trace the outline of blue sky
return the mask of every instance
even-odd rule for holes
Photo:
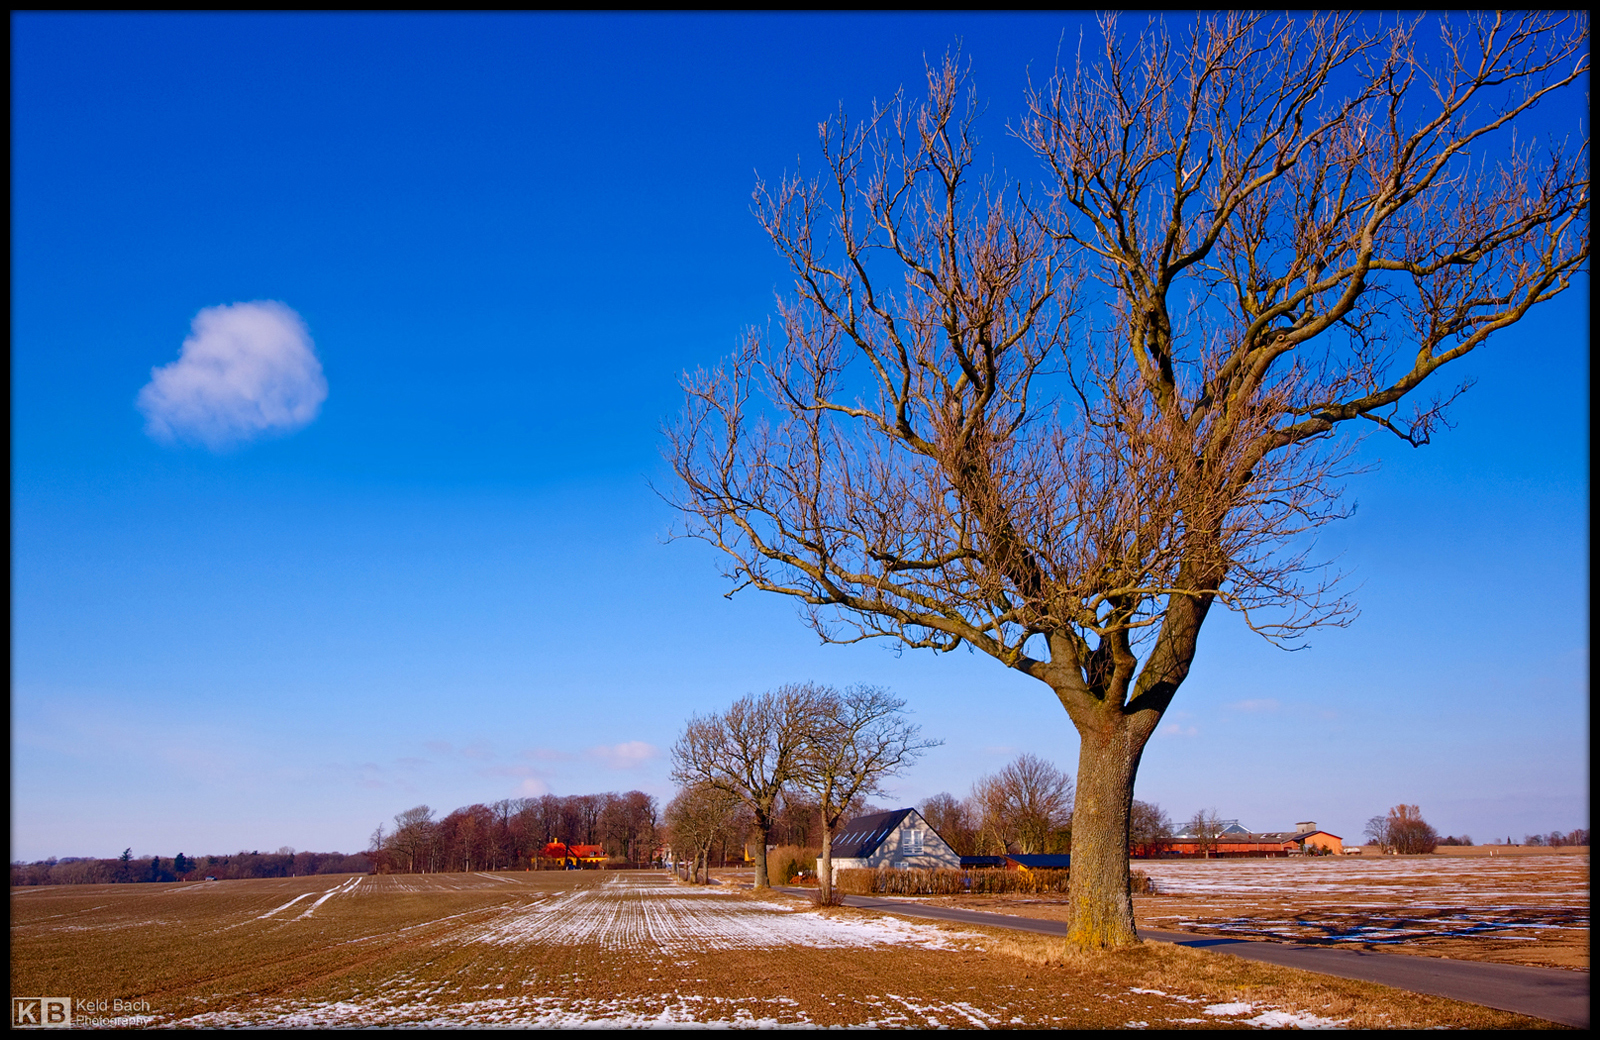
[[[1076,771],[1077,737],[1048,690],[981,657],[894,653],[889,645],[821,646],[784,599],[748,593],[727,600],[711,548],[664,538],[674,518],[648,484],[666,482],[658,429],[680,406],[677,375],[732,351],[741,328],[766,320],[787,275],[748,209],[753,179],[814,162],[817,121],[921,85],[923,64],[960,39],[989,110],[983,130],[1000,169],[1035,175],[1003,127],[1083,23],[1066,16],[12,16],[12,858],[363,846],[374,825],[421,801],[440,809],[527,793],[639,789],[670,797],[666,751],[687,716],[788,681],[880,682],[906,697],[927,735],[945,740],[882,800],[907,803],[970,783],[1025,750]],[[1146,751],[1137,792],[1181,818],[1203,806],[1267,830],[1310,819],[1349,837],[1393,803],[1415,802],[1440,830],[1485,839],[1588,825],[1588,281],[1460,365],[1479,384],[1454,407],[1455,428],[1421,451],[1372,437],[1360,454],[1379,468],[1350,482],[1356,516],[1325,531],[1320,545],[1354,575],[1362,617],[1291,655],[1270,647],[1230,616],[1214,615],[1168,725]],[[138,398],[156,368],[173,364],[203,309],[279,300],[302,318],[327,390],[317,415],[220,448],[149,434]],[[1565,133],[1588,113],[1577,93],[1539,116]]]

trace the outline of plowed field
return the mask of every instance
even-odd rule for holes
[[[726,886],[690,887],[656,872],[555,872],[292,879],[161,885],[69,886],[12,890],[11,994],[71,996],[78,1025],[209,1026],[490,1025],[794,1025],[1017,1027],[1356,1025],[1536,1025],[1519,1016],[1170,947],[1063,960],[1059,951],[1004,935],[924,924],[847,908],[821,910],[785,896],[757,897]],[[134,1013],[113,1019],[118,1005]]]

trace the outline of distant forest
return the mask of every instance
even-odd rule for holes
[[[325,874],[369,873],[373,863],[365,853],[350,855],[339,852],[298,852],[287,846],[273,852],[243,851],[230,855],[210,855],[190,858],[181,853],[169,859],[158,856],[134,857],[128,849],[118,858],[106,859],[71,857],[11,865],[11,885],[19,886],[191,881],[283,877]]]

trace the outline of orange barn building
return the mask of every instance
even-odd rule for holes
[[[1341,837],[1320,829],[1313,820],[1297,823],[1295,830],[1283,832],[1250,832],[1234,821],[1224,821],[1226,825],[1207,851],[1206,844],[1193,834],[1179,833],[1161,850],[1144,850],[1145,856],[1212,857],[1281,857],[1294,855],[1341,854],[1343,850]]]

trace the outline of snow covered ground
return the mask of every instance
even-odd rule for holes
[[[1345,943],[1395,944],[1422,938],[1466,938],[1491,936],[1499,940],[1534,942],[1551,930],[1586,931],[1589,927],[1589,857],[1585,856],[1481,858],[1409,857],[1340,857],[1143,861],[1137,867],[1150,875],[1160,896],[1187,903],[1194,912],[1148,916],[1152,924],[1177,926],[1183,929]],[[1245,911],[1230,919],[1229,911]]]
[[[813,948],[831,948],[914,945],[929,949],[950,949],[954,940],[979,938],[885,917],[861,920],[833,918],[794,904],[733,898],[727,889],[680,885],[663,876],[616,874],[603,885],[510,912],[473,935],[451,938],[449,942],[588,944],[615,949],[653,949],[668,953],[716,950],[762,949],[801,945]]]
[[[1517,905],[1588,904],[1589,856],[1554,857],[1509,857],[1502,859],[1430,857],[1299,857],[1275,859],[1141,860],[1134,865],[1151,876],[1161,894],[1220,893],[1235,895],[1313,896],[1345,903],[1368,902],[1379,906],[1422,899],[1441,905],[1514,901]]]

